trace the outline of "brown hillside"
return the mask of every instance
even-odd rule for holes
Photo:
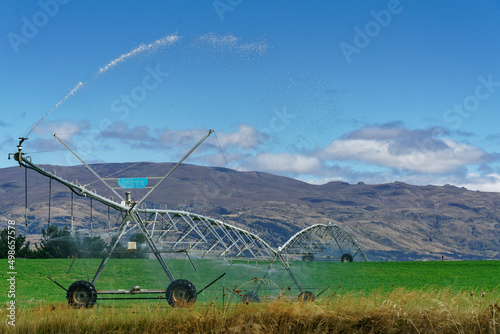
[[[205,167],[183,164],[155,192],[145,203],[147,207],[189,210],[223,220],[256,233],[273,246],[279,246],[300,229],[318,223],[337,222],[356,238],[371,260],[439,259],[443,255],[448,259],[500,259],[500,195],[496,193],[475,192],[452,186],[415,186],[397,182],[389,184],[374,185],[333,182],[323,185],[312,185],[292,179],[260,172],[238,172],[230,169]],[[24,226],[25,199],[24,194],[24,169],[17,167],[0,169],[0,197],[3,203],[0,212],[4,221],[14,219],[18,222],[18,233],[28,234],[34,241],[48,222],[49,180],[33,171],[28,171],[28,226]],[[142,163],[138,165],[124,163],[120,164],[97,164],[92,166],[101,176],[124,177],[162,176],[174,165],[167,163]],[[77,226],[90,226],[91,217],[93,226],[106,226],[108,219],[107,208],[94,200],[90,217],[90,199],[75,197],[74,221]],[[51,222],[60,225],[68,225],[70,220],[70,192],[65,186],[52,182]],[[105,196],[114,195],[82,166],[69,167],[43,166],[47,170],[55,170],[57,175],[71,181],[76,180]],[[140,199],[142,189],[133,193],[134,199]],[[111,212],[111,222],[115,223],[117,215]],[[157,180],[150,180],[150,185],[154,185]],[[125,168],[123,172],[114,174]]]

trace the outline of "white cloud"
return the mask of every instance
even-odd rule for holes
[[[220,154],[219,149],[215,154],[211,154],[207,156],[203,156],[204,160],[207,165],[214,166],[229,168],[236,170],[243,171],[249,171],[248,166],[245,164],[248,158],[248,154],[243,154],[239,152],[232,151],[228,152],[224,152],[224,155]]]
[[[451,184],[471,190],[490,191],[500,191],[500,170],[495,164],[498,160],[498,154],[488,153],[481,149],[449,138],[449,134],[441,129],[413,130],[405,128],[399,123],[360,128],[335,140],[325,147],[313,153],[302,153],[292,152],[272,153],[267,151],[268,145],[261,145],[262,134],[251,124],[241,124],[233,131],[218,131],[208,139],[203,147],[193,153],[190,162],[213,166],[221,166],[243,171],[262,171],[300,179],[313,184],[322,184],[332,181],[343,181],[351,183],[364,182],[368,184],[387,183],[398,181],[418,185],[432,184],[437,185]],[[131,126],[127,123],[117,122],[110,125],[99,134],[100,144],[109,144],[108,140],[119,142],[135,152],[152,151],[168,155],[169,159],[175,159],[184,154],[186,147],[191,147],[207,133],[208,129],[195,129],[179,130],[163,128],[153,129],[146,126]],[[36,133],[47,135],[55,132],[64,140],[69,142],[90,136],[92,132],[88,121],[75,122],[67,120],[54,122],[46,122],[36,129]],[[57,148],[55,141],[37,143],[37,150]],[[218,148],[219,143],[224,154]]]
[[[183,144],[190,142],[194,142],[199,140],[209,131],[204,129],[203,130],[197,129],[182,130],[166,129],[159,130],[160,134],[158,137],[152,137],[152,139],[156,144],[160,144],[162,146],[175,146]],[[157,148],[153,146],[152,148]]]
[[[476,190],[490,192],[500,192],[500,174],[496,173],[492,173],[484,175],[475,174],[473,173],[469,173],[464,180],[459,181],[455,183],[455,185],[466,188],[470,190]]]
[[[317,185],[322,185],[330,182],[337,181],[343,181],[345,180],[341,177],[328,177],[326,178],[298,178],[302,181],[310,184]]]
[[[128,142],[135,147],[146,149],[156,149],[168,147],[172,147],[192,142],[193,144],[202,138],[209,130],[203,129],[198,129],[178,130],[165,128],[161,129],[152,129],[146,126],[138,126],[131,128],[126,122],[117,122],[111,124],[105,129],[102,130],[102,137],[112,139],[118,139],[122,141]],[[217,131],[212,137],[217,136],[217,140],[223,150],[240,148],[247,151],[259,145],[259,140],[263,135],[256,130],[253,126],[245,124],[241,124],[236,131],[232,132]],[[212,145],[217,145],[215,139],[211,140]]]
[[[249,125],[241,124],[236,132],[226,133],[222,131],[217,133],[217,137],[222,148],[224,149],[230,146],[237,146],[243,149],[249,149],[257,146],[259,142],[258,140],[259,134],[257,130],[253,126]]]
[[[443,133],[438,131],[409,130],[398,125],[394,127],[373,127],[361,129],[353,132],[344,139],[339,139],[334,141],[319,153],[322,158],[332,160],[354,160],[400,170],[406,170],[424,173],[446,173],[463,166],[482,163],[492,159],[489,155],[481,149],[463,143],[459,143],[447,138],[440,138],[434,134]]]
[[[319,159],[315,157],[309,157],[298,154],[282,153],[277,154],[269,153],[262,153],[253,158],[251,164],[254,167],[258,169],[270,172],[287,173],[294,173],[305,174],[318,172],[321,168],[321,164]]]
[[[64,141],[69,142],[71,141],[73,137],[80,134],[89,127],[88,121],[75,121],[65,119],[67,120],[54,121],[50,122],[46,121],[36,128],[35,129],[35,133],[39,134],[45,137],[49,134],[55,134]]]
[[[124,140],[134,140],[147,141],[152,139],[149,127],[145,126],[138,126],[130,129],[128,124],[123,122],[117,122],[111,124],[105,129],[102,130],[102,135],[107,138],[114,138]]]

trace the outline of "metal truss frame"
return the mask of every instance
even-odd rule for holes
[[[250,232],[219,220],[190,212],[172,210],[138,209],[137,212],[142,216],[149,233],[160,249],[165,251],[184,250],[190,254],[202,258],[249,258],[257,260],[272,260],[276,255],[276,251],[256,234]]]
[[[366,256],[354,238],[341,227],[338,224],[317,224],[306,228],[293,235],[279,250],[280,254],[285,258],[288,264],[290,259],[296,259],[300,258],[304,261],[333,261],[352,262],[353,260],[360,261],[368,261]]]
[[[146,243],[158,260],[171,281],[175,280],[163,258],[162,253],[175,252],[185,252],[189,257],[190,253],[200,257],[251,258],[256,260],[269,261],[281,260],[293,278],[293,275],[286,264],[275,250],[258,236],[248,231],[212,218],[188,212],[171,210],[139,209],[137,202],[131,202],[130,193],[126,193],[125,201],[118,202],[100,195],[87,189],[82,185],[68,181],[32,163],[31,158],[22,153],[21,141],[18,147],[19,151],[14,156],[21,166],[35,171],[66,186],[76,195],[96,200],[124,214],[116,233],[116,237],[104,257],[91,283],[94,285],[121,239],[133,229],[138,228],[146,238]]]
[[[120,202],[99,195],[94,191],[90,191],[83,186],[66,180],[35,165],[30,158],[24,155],[21,144],[26,138],[21,138],[17,153],[12,154],[22,167],[33,170],[68,187],[76,195],[96,200],[122,213],[123,218],[119,226],[111,246],[107,251],[91,283],[93,286],[122,238],[133,229],[137,228],[145,237],[146,242],[173,284],[175,280],[163,258],[162,253],[185,252],[190,259],[190,254],[203,258],[228,258],[237,259],[244,258],[270,262],[270,268],[276,260],[280,261],[300,291],[303,292],[289,265],[290,258],[302,257],[302,260],[318,259],[349,262],[356,260],[367,261],[366,256],[357,243],[346,231],[336,224],[318,224],[307,228],[295,234],[281,247],[276,250],[255,234],[219,220],[190,212],[171,210],[147,209],[138,209],[139,204],[185,159],[187,155],[171,170],[162,179],[149,193],[138,202],[132,202],[130,193],[126,192],[126,199]],[[91,171],[101,179],[89,166],[85,164]],[[340,251],[341,257],[334,255]],[[345,261],[345,256],[349,256],[349,261]]]

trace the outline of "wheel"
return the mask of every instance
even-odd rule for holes
[[[258,294],[253,292],[247,292],[242,298],[242,302],[247,303],[259,303],[260,301]]]
[[[83,281],[78,281],[71,284],[67,291],[67,296],[68,304],[72,306],[80,308],[83,307],[89,308],[93,306],[96,302],[97,298],[97,292],[94,286],[90,283],[82,280]]]
[[[312,292],[308,291],[302,291],[298,296],[298,300],[302,302],[303,301],[313,301],[315,300],[315,296]]]
[[[348,262],[353,262],[353,258],[350,254],[346,253],[347,254],[343,254],[341,258],[341,262],[347,263]]]
[[[183,279],[179,279],[172,282],[168,287],[166,291],[166,298],[169,304],[173,307],[181,307],[188,306],[192,304],[196,301],[197,295],[196,289],[194,285],[190,282]]]
[[[307,262],[313,262],[314,260],[314,255],[303,255],[302,257],[302,261]]]

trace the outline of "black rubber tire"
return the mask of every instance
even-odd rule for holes
[[[68,305],[79,308],[85,307],[86,308],[90,308],[96,303],[97,299],[97,292],[94,286],[90,283],[86,281],[81,280],[71,284],[67,291],[67,295]]]
[[[196,288],[192,283],[187,280],[179,279],[174,281],[170,284],[166,290],[166,298],[170,306],[175,307],[182,307],[189,306],[195,303],[197,296]]]
[[[257,293],[251,292],[247,292],[242,298],[242,302],[247,303],[259,303],[260,301],[260,299]]]
[[[353,258],[350,254],[346,253],[347,254],[343,254],[341,258],[341,262],[345,263],[352,262],[353,262]]]
[[[298,296],[298,301],[303,302],[310,301],[314,301],[315,299],[315,294],[309,291],[302,291]]]

